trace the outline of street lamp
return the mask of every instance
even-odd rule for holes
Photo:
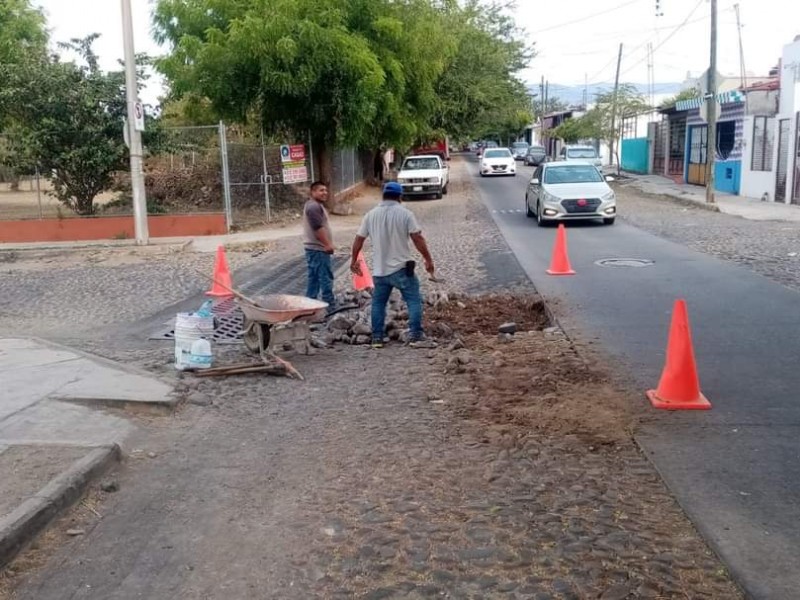
[[[141,132],[144,128],[144,117],[143,108],[138,99],[132,20],[131,0],[121,0],[123,33],[126,90],[127,108],[127,121],[126,126],[128,134],[129,146],[131,181],[133,201],[135,239],[137,245],[147,245],[149,241],[146,198],[142,163],[143,159],[143,152]]]

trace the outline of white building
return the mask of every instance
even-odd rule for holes
[[[800,35],[793,43],[784,46],[779,71],[779,85],[768,89],[758,89],[748,94],[748,114],[745,119],[743,165],[741,194],[745,196],[778,202],[800,204],[800,113]]]

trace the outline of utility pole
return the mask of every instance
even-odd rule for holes
[[[548,110],[549,90],[549,82],[548,80],[545,84],[544,108],[544,114],[547,114]]]
[[[715,167],[717,130],[716,99],[717,94],[716,85],[717,55],[717,0],[711,0],[711,25],[710,64],[708,73],[707,90],[705,98],[707,113],[707,137],[706,160],[706,203],[715,204]]]
[[[138,102],[138,97],[132,19],[131,0],[121,0],[123,28],[124,53],[127,107],[127,124],[129,143],[130,165],[133,202],[135,239],[137,245],[145,245],[149,244],[146,197],[142,164],[143,158],[143,151],[141,134],[136,125],[136,118],[135,113]]]
[[[742,38],[742,27],[740,17],[740,6],[737,2],[734,6],[736,17],[738,37],[740,58],[741,83],[745,100],[745,114],[748,115],[748,107],[747,78]]]
[[[618,101],[618,93],[621,62],[623,48],[623,44],[620,42],[616,73],[612,105],[611,124],[611,132],[609,148],[611,164],[613,165],[615,154],[615,147],[616,125],[616,117]],[[618,169],[618,173],[621,167],[618,160]]]
[[[543,117],[545,113],[544,105],[545,93],[545,80],[544,76],[541,77],[540,92],[539,101],[541,112],[540,117]]]

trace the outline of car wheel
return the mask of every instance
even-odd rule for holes
[[[603,218],[603,224],[606,225],[613,225],[615,222],[615,217],[610,217],[612,218]]]
[[[532,218],[536,216],[534,212],[532,211],[531,211],[528,200],[528,196],[526,194],[525,203],[526,215],[528,218]]]
[[[448,193],[448,189],[449,183],[443,187],[442,190],[442,194],[446,195]]]
[[[443,193],[441,192],[437,192],[439,193],[435,194],[435,199],[437,199],[438,200],[443,198]]]
[[[537,203],[536,212],[535,214],[537,222],[538,227],[545,227],[547,224],[543,217],[541,213],[541,208],[538,202]]]

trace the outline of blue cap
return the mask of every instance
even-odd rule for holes
[[[403,192],[402,186],[396,182],[387,182],[383,188],[383,194],[393,196],[402,196]]]

